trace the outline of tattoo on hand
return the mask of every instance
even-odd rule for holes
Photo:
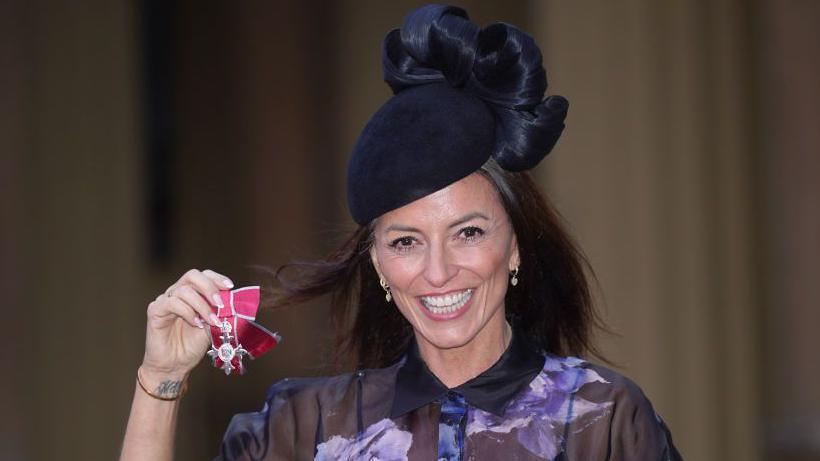
[[[174,397],[178,396],[181,391],[182,381],[167,380],[160,383],[157,387],[155,391],[156,394],[163,397]]]

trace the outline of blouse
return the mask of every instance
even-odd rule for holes
[[[322,378],[285,379],[271,386],[261,411],[235,415],[229,425],[216,460],[501,460],[630,460],[674,461],[682,459],[672,442],[668,428],[637,385],[618,373],[575,357],[564,357],[536,352],[515,333],[508,348],[491,368],[460,386],[449,389],[434,376],[421,358],[416,343],[411,345],[401,360],[391,366]]]

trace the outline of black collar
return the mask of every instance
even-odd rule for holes
[[[476,377],[452,389],[448,389],[428,368],[420,356],[417,344],[414,340],[405,354],[405,360],[396,377],[395,394],[391,410],[391,417],[395,418],[446,396],[449,391],[457,392],[463,396],[470,405],[491,413],[501,416],[507,404],[534,379],[544,366],[545,357],[537,352],[524,341],[520,334],[513,334],[510,345],[494,365]]]

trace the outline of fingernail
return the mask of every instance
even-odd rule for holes
[[[200,317],[196,317],[194,321],[198,328],[203,329],[204,327],[202,320]]]
[[[217,326],[220,324],[219,318],[214,314],[210,314],[210,317],[209,317],[212,324],[212,325]]]
[[[228,280],[227,278],[223,280],[223,284],[229,289],[234,287],[234,283],[229,279]]]
[[[223,307],[223,304],[222,299],[218,293],[214,293],[212,297],[214,301],[214,305],[218,306],[219,307]]]

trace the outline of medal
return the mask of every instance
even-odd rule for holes
[[[242,359],[247,356],[253,359],[263,354],[276,345],[281,341],[281,337],[278,333],[272,332],[254,322],[259,305],[260,291],[258,285],[230,290],[219,291],[223,303],[223,307],[211,307],[221,323],[217,326],[210,326],[211,340],[211,348],[207,353],[211,358],[214,366],[223,370],[227,376],[235,371],[244,375],[245,369]]]

